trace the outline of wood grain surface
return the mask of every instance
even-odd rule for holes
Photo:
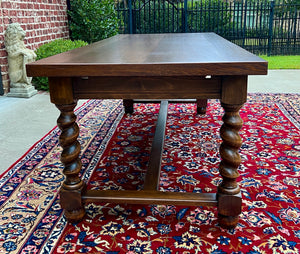
[[[81,48],[76,49],[43,59],[27,65],[27,72],[28,76],[66,77],[91,76],[182,76],[215,75],[262,75],[267,73],[267,62],[234,44],[213,33],[180,33],[176,34],[127,34],[117,35],[108,39],[97,42]]]

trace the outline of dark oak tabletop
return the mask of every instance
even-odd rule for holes
[[[262,75],[267,74],[267,62],[236,45],[213,33],[187,33],[179,34],[151,34],[117,35],[108,39],[97,42],[81,48],[76,49],[31,63],[27,65],[27,76],[69,77],[84,76],[188,76],[211,75]]]

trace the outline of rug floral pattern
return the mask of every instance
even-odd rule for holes
[[[186,207],[167,205],[133,205],[102,203],[94,203],[86,204],[87,215],[83,221],[77,224],[67,224],[60,208],[58,190],[63,180],[59,158],[60,150],[57,140],[59,132],[56,128],[37,144],[0,179],[1,194],[0,233],[0,253],[174,253],[299,253],[300,247],[300,177],[300,107],[299,103],[300,95],[262,94],[252,94],[240,112],[244,125],[240,133],[244,141],[240,151],[242,158],[239,181],[243,197],[243,207],[238,226],[233,230],[223,230],[218,226],[216,208],[198,207]],[[158,104],[136,104],[134,115],[124,115],[121,102],[116,100],[103,101],[90,101],[77,112],[81,131],[80,142],[82,146],[83,178],[87,181],[89,189],[141,189],[150,152],[158,110]],[[195,115],[195,104],[170,104],[162,165],[160,189],[164,191],[189,192],[214,192],[221,179],[218,173],[219,156],[218,149],[221,141],[218,133],[223,112],[217,100],[210,100],[206,116]]]

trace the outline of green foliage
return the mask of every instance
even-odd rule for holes
[[[118,30],[118,20],[114,5],[114,0],[70,0],[71,6],[71,11],[69,11],[70,20],[69,24],[72,38],[78,40],[83,40],[89,43],[95,42],[109,37],[117,34]]]
[[[64,52],[77,48],[87,45],[88,43],[85,42],[80,40],[72,41],[70,40],[59,39],[46,43],[40,46],[35,52],[37,56],[37,60],[38,60],[51,56]],[[33,82],[36,88],[35,89],[48,91],[49,89],[48,82],[48,78],[46,77],[35,77],[34,79],[33,77]]]
[[[191,32],[216,32],[221,35],[223,30],[229,30],[231,24],[231,20],[232,16],[228,8],[228,3],[224,1],[216,0],[199,0],[193,3],[188,2],[188,18],[187,23],[189,24],[188,31]]]
[[[228,7],[229,3],[218,0],[207,0],[187,1],[187,5],[185,6],[184,1],[176,0],[151,0],[147,1],[143,0],[133,0],[133,9],[132,13],[133,17],[133,33],[153,33],[176,32],[199,32],[214,31],[219,33],[227,28],[231,26],[231,15]],[[125,19],[126,12],[123,19],[125,24],[130,23]],[[126,6],[119,5],[119,8],[123,8]],[[128,29],[123,29],[128,33]]]
[[[84,41],[80,40],[75,40],[75,41],[63,39],[59,39],[46,43],[42,45],[37,49],[36,48],[37,60],[38,60],[54,55],[71,50],[77,48],[87,45],[88,45],[88,43]]]
[[[300,0],[274,0],[275,3],[276,4],[285,4],[289,5],[300,4]],[[243,3],[247,2],[250,3],[248,2],[261,3],[265,3],[273,1],[273,0],[236,0],[233,2],[245,2]]]
[[[134,4],[135,13],[137,14],[135,19],[136,25],[136,31],[133,33],[157,33],[172,32],[176,32],[180,31],[181,22],[180,21],[180,13],[179,6],[175,3],[170,2],[166,1],[147,1],[141,0],[139,1],[135,1]]]
[[[300,4],[300,0],[275,0],[275,3],[282,4],[284,3],[289,5]]]

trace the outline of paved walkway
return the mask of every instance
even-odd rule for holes
[[[29,148],[50,131],[55,125],[59,112],[54,105],[50,103],[49,93],[40,93],[28,99],[0,96],[0,167],[0,173],[7,169],[10,165],[20,158]],[[300,93],[300,70],[271,70],[267,76],[249,76],[249,82],[248,91],[252,93],[256,92],[269,93]],[[80,101],[79,105],[83,103],[85,101]]]
[[[272,93],[300,93],[300,70],[269,70],[268,75],[258,76],[249,76],[249,81],[248,92]]]

